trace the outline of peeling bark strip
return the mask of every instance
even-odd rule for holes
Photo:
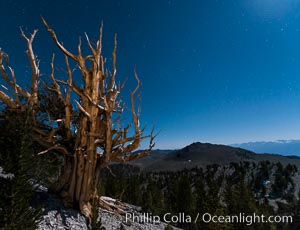
[[[91,54],[82,57],[80,38],[77,48],[77,54],[72,53],[59,41],[55,32],[42,17],[43,23],[65,58],[67,80],[57,79],[55,75],[55,57],[53,53],[51,64],[52,71],[50,75],[51,85],[44,82],[46,89],[57,97],[64,108],[59,117],[51,117],[51,108],[47,108],[48,120],[40,120],[36,114],[40,111],[40,101],[38,97],[39,84],[41,80],[39,66],[32,46],[37,30],[28,38],[21,29],[21,34],[27,45],[27,53],[32,71],[31,86],[28,91],[18,85],[15,74],[9,63],[7,54],[0,49],[0,68],[1,76],[7,84],[0,89],[0,101],[6,105],[8,109],[12,109],[20,112],[29,107],[33,112],[34,126],[34,139],[46,149],[39,154],[55,153],[62,154],[64,158],[64,165],[59,180],[57,190],[61,195],[66,205],[78,207],[86,217],[91,218],[91,201],[96,195],[96,183],[99,178],[99,169],[107,167],[110,162],[124,162],[145,156],[150,152],[154,145],[153,129],[149,135],[144,135],[139,123],[139,114],[135,108],[135,102],[140,85],[139,77],[134,69],[134,75],[137,81],[137,87],[130,93],[132,122],[123,128],[121,121],[121,116],[124,106],[118,96],[124,86],[116,84],[116,57],[117,41],[115,36],[112,57],[112,67],[111,71],[105,68],[105,63],[102,54],[102,24],[99,31],[99,36],[96,46],[92,45],[87,34],[85,34]],[[83,87],[76,85],[73,78],[73,71],[68,59],[74,60],[82,74]],[[140,141],[145,138],[149,138],[149,149],[138,153],[131,153],[140,146]],[[71,94],[77,95],[78,101],[71,101]],[[79,118],[75,119],[73,111],[77,109],[79,113]],[[86,64],[87,59],[91,64],[88,68]],[[130,132],[130,127],[133,127],[133,132]],[[134,134],[129,136],[129,132]]]

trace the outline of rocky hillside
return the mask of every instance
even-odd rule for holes
[[[166,152],[162,152],[161,150],[156,150],[152,151],[150,155],[146,157],[136,160],[127,163],[132,165],[137,166],[143,171],[174,171],[181,170],[185,168],[192,168],[198,166],[204,166],[210,164],[216,164],[225,165],[231,162],[249,161],[251,162],[268,161],[276,163],[276,162],[280,162],[284,165],[290,163],[300,167],[300,158],[294,157],[283,156],[275,154],[258,154],[248,150],[240,148],[223,145],[196,142],[183,148],[179,150],[170,150]]]

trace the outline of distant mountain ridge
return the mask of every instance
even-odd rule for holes
[[[276,141],[263,141],[251,142],[236,144],[232,144],[229,146],[236,147],[237,147],[249,150],[258,153],[267,153],[278,154],[286,156],[290,155],[291,156],[300,156],[300,140],[278,140]]]
[[[259,154],[242,148],[216,144],[204,143],[197,142],[178,150],[169,150],[165,151],[159,150],[153,150],[148,156],[126,163],[139,167],[143,171],[177,171],[185,168],[202,167],[211,164],[227,165],[233,162],[237,163],[243,161],[257,162],[261,161],[280,162],[284,165],[289,164],[295,164],[300,168],[300,158],[298,157],[285,156],[274,154]]]

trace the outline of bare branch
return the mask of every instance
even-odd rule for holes
[[[3,78],[8,85],[9,86],[13,89],[13,94],[15,97],[19,106],[21,106],[20,102],[19,95],[20,94],[25,98],[29,99],[31,96],[32,95],[28,92],[24,90],[18,85],[16,81],[15,74],[12,68],[9,66],[8,55],[2,51],[0,50],[0,70]],[[7,72],[5,68],[3,63],[3,59],[10,72],[10,76]]]
[[[43,17],[41,17],[42,21],[44,25],[47,29],[48,31],[51,35],[53,39],[56,44],[64,54],[71,58],[75,60],[78,60],[78,57],[70,52],[63,46],[61,42],[58,41],[57,36],[53,29],[49,26]]]
[[[103,22],[102,20],[99,32],[99,39],[97,43],[97,53],[100,54],[101,54],[102,50],[102,40],[103,26]]]
[[[67,149],[61,146],[53,146],[51,147],[46,150],[39,152],[38,155],[42,155],[50,152],[51,151],[57,151],[63,154],[68,156],[72,156],[67,150]]]
[[[95,50],[90,42],[89,38],[86,32],[85,34],[88,45],[92,52],[94,57],[98,54],[97,53],[96,50]]]
[[[11,98],[6,94],[0,90],[0,100],[1,100],[10,108],[15,109],[19,107],[19,105]]]
[[[84,114],[89,118],[91,118],[91,116],[82,106],[78,101],[75,101],[77,105],[81,112],[83,112],[83,114]]]
[[[114,42],[114,49],[112,53],[113,60],[112,63],[112,73],[110,79],[109,90],[114,90],[115,86],[115,79],[117,70],[116,67],[116,58],[117,42],[117,36],[115,33]]]
[[[31,91],[31,95],[30,102],[32,105],[36,105],[38,102],[38,87],[39,69],[38,64],[34,53],[33,51],[32,44],[36,34],[38,31],[39,30],[34,30],[29,39],[26,35],[25,35],[22,29],[20,27],[22,37],[23,37],[27,44],[27,50],[26,52],[30,62],[32,74]]]
[[[135,89],[132,91],[130,96],[131,100],[131,113],[133,118],[133,122],[135,127],[135,131],[136,135],[140,135],[139,124],[138,116],[136,115],[135,108],[135,95],[138,90],[139,89],[141,85],[140,81],[136,72],[136,69],[134,69],[134,74],[137,81],[137,85]]]

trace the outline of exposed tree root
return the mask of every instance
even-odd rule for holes
[[[141,208],[136,206],[132,205],[119,201],[119,200],[104,196],[100,196],[102,197],[98,197],[99,204],[100,208],[102,208],[109,211],[121,214],[121,215],[125,215],[125,213],[132,212],[137,212],[141,211]]]

